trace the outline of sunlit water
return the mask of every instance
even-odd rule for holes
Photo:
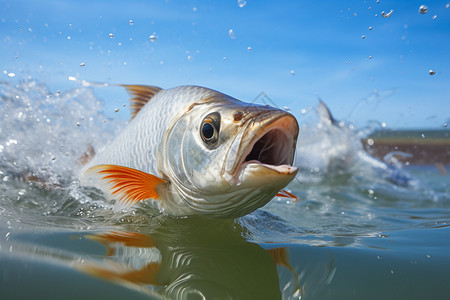
[[[450,268],[450,189],[447,176],[434,166],[412,166],[383,173],[383,162],[376,163],[363,157],[359,139],[368,132],[345,126],[324,128],[327,124],[315,127],[314,122],[298,119],[311,127],[303,126],[300,138],[310,142],[301,145],[298,159],[311,156],[310,163],[300,164],[301,172],[288,188],[300,198],[298,202],[277,197],[263,208],[238,220],[217,220],[194,217],[177,219],[147,214],[145,204],[139,205],[129,213],[113,214],[111,205],[98,190],[78,186],[75,174],[85,152],[91,147],[99,150],[126,123],[106,117],[103,112],[102,103],[90,88],[80,88],[69,91],[53,92],[39,82],[28,82],[15,86],[5,83],[1,85],[0,113],[2,122],[0,129],[0,299],[56,298],[63,299],[179,298],[306,299],[421,299],[425,298],[444,299],[450,292],[447,282]],[[308,147],[329,147],[328,143],[347,147],[346,151],[319,156]]]

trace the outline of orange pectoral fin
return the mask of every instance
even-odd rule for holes
[[[147,173],[134,169],[116,165],[110,165],[104,164],[92,167],[86,171],[88,173],[99,179],[101,189],[109,193],[113,197],[118,199],[113,209],[116,212],[128,208],[142,200],[149,199],[160,199],[160,196],[158,192],[159,185],[168,183],[168,181]]]
[[[298,197],[295,195],[285,190],[281,190],[276,196],[280,197],[291,198],[293,202],[297,202],[298,201]]]

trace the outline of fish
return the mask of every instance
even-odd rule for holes
[[[117,212],[128,209],[143,199],[159,212],[173,216],[205,215],[215,217],[241,217],[263,206],[276,196],[289,197],[295,200],[296,196],[286,191],[280,191],[293,180],[298,170],[293,164],[299,128],[296,118],[286,111],[273,107],[244,102],[214,90],[198,86],[181,86],[165,90],[155,86],[135,85],[122,85],[131,95],[130,104],[131,120],[116,138],[81,168],[79,177],[81,185],[97,187],[106,193],[107,197],[116,200],[113,211]]]

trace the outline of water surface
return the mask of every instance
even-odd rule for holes
[[[304,169],[287,188],[299,197],[298,203],[277,197],[264,207],[247,216],[234,220],[212,219],[198,217],[176,218],[149,215],[144,203],[127,212],[115,214],[111,211],[113,203],[106,200],[100,191],[79,186],[75,174],[83,154],[89,146],[99,149],[125,124],[115,122],[103,114],[102,103],[88,87],[60,93],[49,91],[45,85],[37,82],[27,82],[18,86],[2,83],[0,110],[3,122],[0,131],[0,299],[50,298],[59,299],[95,298],[100,299],[196,298],[287,299],[444,299],[449,295],[450,243],[450,190],[446,166],[412,164],[396,169],[407,181],[394,181],[392,176],[382,176],[367,164],[337,170],[330,165],[326,171]],[[360,137],[352,131],[347,137]]]

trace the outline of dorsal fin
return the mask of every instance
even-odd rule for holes
[[[331,112],[327,105],[319,98],[318,113],[321,120],[322,121],[332,122],[330,123],[334,125],[339,125],[339,122],[335,119],[331,113]]]
[[[157,93],[163,89],[155,86],[139,85],[120,85],[125,87],[127,91],[133,98],[129,99],[130,103],[131,119],[133,119],[144,105]]]

